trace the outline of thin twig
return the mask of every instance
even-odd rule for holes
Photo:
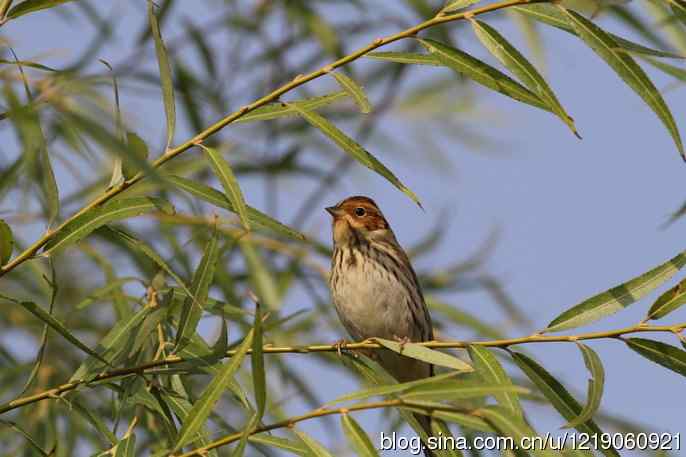
[[[545,335],[538,333],[523,337],[483,341],[429,341],[415,344],[431,348],[465,348],[471,345],[502,348],[520,344],[560,342],[575,342],[584,340],[607,339],[621,339],[622,336],[635,333],[656,332],[679,334],[686,328],[686,322],[670,325],[650,325],[640,324],[615,330],[585,333],[574,335]],[[0,405],[0,414],[34,403],[50,398],[56,398],[62,394],[76,389],[81,386],[115,378],[141,374],[158,367],[178,364],[191,361],[193,359],[185,359],[176,355],[172,355],[163,359],[150,361],[134,367],[128,367],[106,371],[88,380],[76,380],[29,396],[21,397]],[[282,354],[286,353],[301,354],[328,352],[336,352],[340,350],[354,350],[384,349],[381,345],[373,341],[368,340],[360,342],[335,344],[324,344],[301,346],[273,346],[269,344],[264,345],[263,354]],[[231,357],[235,354],[235,350],[226,351],[225,357]]]

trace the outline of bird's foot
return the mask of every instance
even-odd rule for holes
[[[400,353],[402,353],[406,344],[412,341],[406,336],[402,337],[394,336],[394,338],[400,345]]]
[[[345,339],[341,339],[335,343],[335,345],[338,356],[342,356],[342,346],[348,344],[348,341]]]

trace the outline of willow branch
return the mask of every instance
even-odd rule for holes
[[[433,411],[446,411],[477,415],[478,410],[469,410],[447,405],[443,406],[435,405],[429,407],[423,404],[398,399],[394,400],[389,400],[359,404],[347,407],[335,408],[320,408],[299,416],[294,416],[284,420],[257,428],[249,433],[249,435],[265,432],[281,428],[292,428],[296,423],[315,418],[332,415],[344,415],[350,412],[375,409],[390,408],[404,406],[422,410],[429,414]],[[240,431],[223,437],[204,446],[182,454],[173,454],[169,457],[179,457],[206,456],[208,451],[231,443],[240,440],[244,432]]]
[[[600,339],[620,339],[625,335],[637,333],[652,332],[670,333],[679,336],[686,327],[686,322],[670,325],[648,325],[641,323],[632,326],[609,331],[584,333],[575,335],[545,335],[538,333],[523,337],[483,341],[433,341],[414,343],[429,348],[465,348],[471,345],[476,345],[486,347],[507,348],[514,345],[524,344],[560,342],[571,342]],[[162,359],[150,361],[134,367],[126,367],[103,372],[88,380],[77,380],[31,395],[14,399],[0,406],[0,414],[34,403],[50,398],[56,398],[81,386],[122,377],[151,373],[154,369],[194,361],[176,355],[172,355]],[[275,346],[268,344],[263,346],[263,354],[282,354],[286,353],[303,354],[328,352],[383,349],[385,348],[371,339],[360,342],[337,344],[326,344],[299,346]],[[235,350],[228,350],[224,356],[228,358],[235,354]]]
[[[353,52],[310,73],[296,76],[292,81],[281,86],[269,94],[251,103],[228,115],[178,146],[169,149],[149,165],[153,168],[158,168],[179,155],[199,144],[228,125],[247,114],[269,103],[276,101],[284,94],[313,80],[324,76],[338,68],[356,60],[362,57],[368,53],[381,47],[400,40],[413,37],[418,33],[431,27],[446,23],[470,18],[514,6],[537,3],[547,3],[555,0],[506,0],[452,15],[442,15],[434,17],[404,31],[385,37],[376,39],[371,43]],[[64,221],[54,230],[49,231],[4,266],[0,267],[0,278],[24,262],[34,257],[43,246],[51,239],[54,234],[76,218],[90,210],[110,200],[144,179],[145,175],[142,171],[134,176],[109,189]]]

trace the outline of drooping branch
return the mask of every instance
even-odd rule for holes
[[[573,335],[544,335],[537,333],[523,337],[484,341],[430,341],[416,344],[430,348],[465,348],[471,345],[477,345],[486,347],[507,348],[514,345],[540,343],[565,342],[571,342],[600,339],[620,339],[624,336],[629,334],[649,332],[668,333],[679,335],[686,329],[686,322],[672,325],[648,325],[644,323],[640,323],[633,326],[608,331],[592,332]],[[121,377],[145,374],[161,367],[193,361],[174,355],[161,359],[152,361],[136,366],[117,369],[104,372],[88,380],[77,380],[54,387],[29,396],[21,397],[0,405],[0,414],[50,398],[56,398],[81,386]],[[379,343],[369,340],[360,342],[337,344],[325,344],[301,346],[275,346],[268,344],[264,345],[263,350],[264,354],[282,354],[286,353],[301,354],[328,352],[384,349]],[[236,353],[233,349],[226,352],[225,357],[231,357]]]
[[[426,29],[445,23],[468,19],[491,12],[519,5],[539,3],[549,3],[555,0],[506,0],[470,10],[454,14],[436,16],[401,32],[381,38],[377,38],[371,43],[353,52],[310,73],[299,75],[291,81],[283,85],[272,92],[226,116],[196,135],[177,146],[168,150],[149,165],[156,169],[186,151],[201,143],[211,136],[247,114],[269,103],[277,101],[281,96],[313,80],[326,75],[334,70],[358,59],[372,51],[389,44],[400,40],[413,37],[418,33]],[[90,210],[107,202],[144,179],[145,175],[142,171],[134,176],[109,189],[65,220],[55,229],[47,232],[8,263],[0,268],[0,278],[24,262],[34,257],[43,246],[60,230],[75,219]]]

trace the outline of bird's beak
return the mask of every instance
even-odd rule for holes
[[[342,209],[335,206],[330,206],[332,207],[326,207],[325,209],[329,214],[335,218],[338,217],[342,216],[343,212],[343,210]]]

